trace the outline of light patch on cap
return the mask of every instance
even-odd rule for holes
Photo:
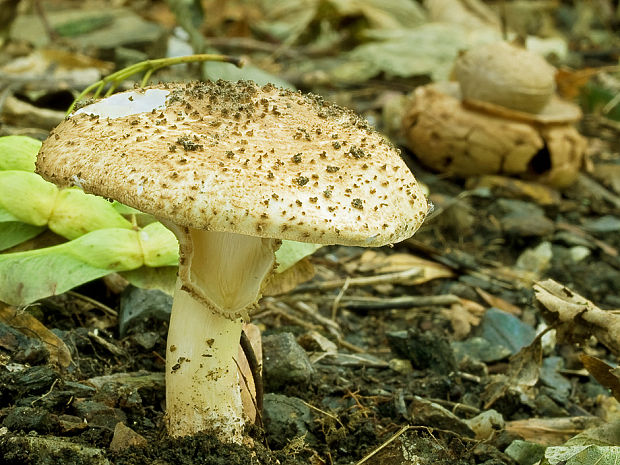
[[[165,108],[166,103],[166,99],[170,92],[169,90],[159,89],[147,89],[149,90],[139,92],[135,91],[126,92],[115,94],[90,105],[84,107],[75,112],[75,114],[85,113],[86,114],[110,118],[118,118]]]

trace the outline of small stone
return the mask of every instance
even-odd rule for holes
[[[506,448],[505,453],[516,461],[520,465],[532,465],[543,459],[545,450],[545,446],[543,445],[521,440],[515,440]]]
[[[587,231],[593,233],[605,233],[620,232],[620,218],[612,215],[604,215],[604,216],[591,220],[587,221],[583,224],[583,228]]]
[[[132,336],[133,340],[139,345],[146,350],[151,350],[156,345],[160,338],[159,334],[155,332],[149,331],[150,332],[137,333]]]
[[[576,263],[581,261],[591,255],[591,253],[590,249],[584,246],[574,246],[569,249],[569,253],[572,260]]]
[[[394,358],[394,359],[389,360],[388,364],[390,369],[398,373],[403,374],[409,374],[414,372],[413,368],[410,361],[405,359]]]
[[[119,451],[124,450],[130,447],[142,447],[147,444],[147,440],[141,435],[137,433],[120,421],[114,429],[114,435],[109,447],[113,451]]]
[[[472,438],[476,435],[465,422],[445,408],[435,403],[422,398],[418,396],[414,396],[414,398],[409,406],[409,414],[412,419],[413,424],[430,426],[434,428],[438,428],[455,432],[463,436]]]
[[[59,428],[58,418],[46,410],[40,408],[26,407],[15,407],[9,411],[2,423],[7,428],[12,431],[35,431],[39,433],[51,433],[57,431]]]
[[[263,419],[268,441],[271,447],[279,449],[283,448],[292,439],[302,436],[306,436],[304,440],[308,441],[309,437],[308,426],[312,424],[313,418],[309,407],[300,399],[283,395],[270,393],[264,396],[264,404]]]
[[[490,439],[494,434],[496,432],[503,429],[505,424],[503,416],[498,412],[496,410],[490,409],[464,422],[476,433],[476,439],[483,440]]]
[[[526,237],[543,236],[553,233],[555,225],[550,219],[545,216],[543,209],[536,205],[525,201],[510,199],[499,199],[495,202],[493,210],[498,210],[497,215],[503,230],[509,235]]]
[[[115,428],[117,423],[126,421],[126,415],[121,409],[114,408],[99,402],[87,400],[85,401],[79,401],[74,404],[75,411],[78,416],[86,421],[91,426],[103,427],[112,430]]]
[[[530,345],[536,336],[534,328],[523,322],[518,318],[508,313],[496,308],[490,308],[485,312],[480,327],[482,337],[493,344],[498,344],[508,348],[514,355],[523,347]]]
[[[552,391],[551,397],[555,400],[561,403],[566,403],[568,400],[573,387],[571,381],[559,372],[564,368],[564,361],[561,357],[555,356],[544,358],[540,371],[540,380],[545,386],[549,387]]]
[[[553,256],[553,251],[551,243],[547,241],[544,241],[534,248],[526,249],[517,259],[515,266],[516,268],[533,273],[537,276],[541,275],[549,266]]]
[[[132,328],[136,328],[135,334],[141,334],[145,332],[140,330],[140,323],[144,323],[148,318],[152,318],[157,321],[166,322],[169,320],[172,306],[172,297],[162,291],[137,288],[133,286],[128,286],[121,295],[120,311],[119,316],[119,332],[122,337]]]
[[[392,332],[387,334],[389,344],[394,353],[400,357],[410,360],[414,368],[419,369],[429,369],[437,373],[444,374],[448,374],[456,369],[456,363],[452,349],[446,338],[429,332],[423,332],[413,329],[406,331],[400,331]]]
[[[83,430],[88,428],[88,424],[80,418],[76,416],[64,414],[58,417],[59,421],[60,432],[64,434],[71,433],[69,434],[78,433]]]
[[[463,360],[466,356],[486,363],[499,361],[505,359],[511,355],[512,351],[503,345],[491,342],[481,337],[473,337],[463,341],[455,341],[451,344],[456,356],[458,360]]]
[[[305,385],[309,382],[315,371],[305,351],[296,341],[294,337],[291,333],[281,333],[263,337],[264,377],[267,389],[272,391],[289,384]]]

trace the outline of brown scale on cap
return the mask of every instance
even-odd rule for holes
[[[399,241],[410,236],[421,225],[428,208],[424,195],[394,147],[351,111],[325,102],[319,97],[246,82],[217,82],[160,85],[127,92],[126,106],[134,104],[130,99],[151,89],[167,92],[164,106],[123,116],[92,118],[101,112],[88,106],[61,123],[41,149],[36,170],[44,177],[60,185],[80,184],[86,191],[114,199],[171,222],[191,227],[310,242],[376,246]],[[137,128],[141,129],[138,143],[135,136]],[[202,210],[215,213],[205,216]],[[279,214],[286,209],[287,217]]]

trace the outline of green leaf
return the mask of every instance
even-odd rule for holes
[[[15,170],[2,170],[0,174],[0,206],[25,223],[40,226],[46,225],[55,205],[58,192],[58,188],[35,173]]]
[[[0,170],[16,170],[33,172],[35,168],[35,162],[37,154],[41,146],[41,142],[35,139],[25,136],[14,135],[8,136],[0,137]]]
[[[70,240],[74,239],[94,230],[109,228],[117,228],[132,229],[132,224],[127,220],[104,198],[94,195],[88,194],[77,188],[62,188],[56,198],[52,213],[48,221],[48,227],[56,233]]]
[[[106,229],[92,232],[72,241],[48,248],[8,254],[0,254],[0,300],[12,305],[26,305],[42,298],[62,293],[75,287],[113,272],[138,268],[144,264],[137,231],[122,229]]]
[[[0,222],[0,251],[8,249],[35,237],[42,232],[46,228],[31,225],[17,221],[13,222]]]
[[[281,246],[276,253],[276,259],[278,266],[276,272],[280,273],[286,270],[305,257],[312,254],[322,246],[317,244],[304,243],[286,240],[283,240]]]
[[[28,224],[22,222],[9,212],[0,207],[0,251],[5,250],[19,244],[36,236],[42,232],[46,227],[35,226]]]
[[[176,283],[178,267],[174,266],[169,266],[154,268],[145,266],[137,269],[119,273],[133,285],[140,288],[147,289],[156,289],[164,292],[170,295],[174,294]]]
[[[330,75],[339,82],[360,83],[383,72],[389,77],[429,76],[435,81],[447,80],[455,59],[460,51],[478,43],[486,43],[500,39],[495,31],[483,29],[476,31],[469,30],[463,26],[444,23],[428,23],[418,27],[403,29],[386,29],[367,31],[364,38],[374,41],[359,46],[347,54],[348,61],[331,70]]]

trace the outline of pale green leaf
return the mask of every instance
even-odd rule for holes
[[[7,222],[0,222],[0,251],[8,249],[35,237],[43,231],[46,227],[35,226],[17,221],[9,221]]]
[[[548,447],[545,452],[545,457],[540,465],[616,465],[620,464],[620,420],[615,422],[602,425],[598,427],[586,430],[567,441],[564,445],[560,446]]]
[[[13,305],[25,305],[42,298],[62,293],[82,284],[101,277],[111,272],[133,269],[142,266],[142,253],[139,246],[138,232],[124,229],[106,229],[92,232],[72,241],[51,247],[23,252],[0,254],[0,300]]]
[[[9,212],[1,207],[0,208],[0,251],[10,248],[34,237],[41,233],[45,228],[43,227],[30,225],[22,222]]]
[[[547,448],[542,465],[618,465],[620,462],[620,447],[591,445],[589,446],[565,446],[551,447]]]
[[[9,170],[34,171],[35,167],[35,162],[37,154],[41,146],[41,142],[35,139],[26,136],[14,135],[0,137],[0,170]]]
[[[133,285],[140,288],[147,289],[156,289],[164,292],[170,295],[174,295],[178,268],[175,266],[169,266],[154,268],[145,266],[137,269],[119,273]]]
[[[281,246],[276,253],[276,260],[278,264],[276,271],[280,273],[286,270],[305,257],[312,254],[322,246],[317,244],[296,242],[295,241],[283,240]]]
[[[497,32],[491,29],[472,31],[460,25],[444,23],[429,23],[413,28],[369,30],[365,33],[365,37],[373,41],[357,47],[347,55],[347,62],[331,70],[330,74],[336,81],[351,83],[362,82],[382,72],[391,77],[429,76],[435,81],[447,80],[451,71],[453,63],[459,52],[479,43],[491,42],[499,39]],[[356,70],[363,70],[356,76]]]

